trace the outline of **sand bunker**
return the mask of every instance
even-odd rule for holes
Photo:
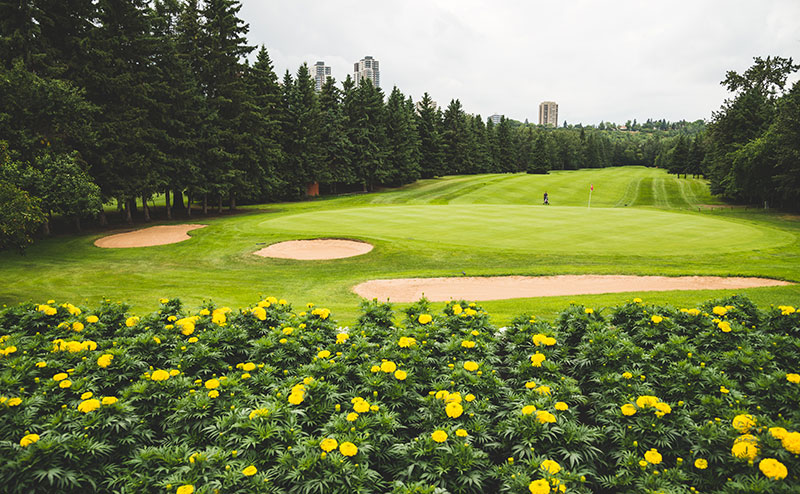
[[[93,242],[96,246],[104,248],[121,248],[144,247],[177,243],[191,238],[186,232],[208,226],[200,224],[183,224],[179,225],[167,225],[155,226],[129,232],[112,235],[101,238]]]
[[[685,290],[736,289],[791,285],[784,281],[759,278],[694,276],[686,277],[594,275],[562,275],[558,276],[527,277],[523,276],[436,278],[417,278],[368,281],[355,286],[352,290],[362,297],[369,299],[389,300],[395,302],[415,302],[424,295],[428,300],[440,302],[456,299],[475,300],[499,300],[503,299],[631,292]]]
[[[314,239],[310,240],[299,240],[276,243],[253,253],[263,257],[303,260],[324,260],[346,258],[365,254],[373,249],[373,245],[363,242],[340,239]]]

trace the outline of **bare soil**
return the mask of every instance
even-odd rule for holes
[[[596,275],[561,275],[557,276],[528,277],[522,276],[486,277],[423,278],[372,280],[356,285],[352,291],[367,299],[389,300],[393,302],[414,302],[424,296],[429,300],[438,302],[461,299],[478,301],[536,297],[654,291],[730,289],[791,285],[792,283],[778,280],[759,278],[697,276],[682,277]]]
[[[208,225],[196,224],[181,224],[179,225],[161,225],[108,236],[97,239],[94,243],[97,246],[103,248],[123,248],[144,247],[171,244],[180,242],[191,238],[188,234],[189,231],[205,227]]]
[[[364,242],[340,239],[313,239],[309,240],[298,240],[276,243],[254,252],[254,254],[264,257],[303,260],[325,260],[345,258],[365,254],[374,248],[371,244]]]

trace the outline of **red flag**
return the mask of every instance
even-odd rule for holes
[[[590,191],[593,191],[593,184],[590,184]]]

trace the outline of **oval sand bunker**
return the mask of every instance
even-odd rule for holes
[[[372,245],[364,242],[340,239],[314,239],[310,240],[298,240],[276,243],[253,253],[265,257],[301,260],[325,260],[345,258],[365,254],[374,249]]]
[[[444,302],[455,299],[476,300],[499,300],[503,299],[650,291],[732,289],[792,285],[788,282],[761,278],[695,276],[679,277],[595,275],[562,275],[558,276],[527,277],[523,276],[444,278],[417,278],[368,281],[355,286],[352,291],[367,299],[376,298],[400,303],[417,301],[424,295],[429,301]]]
[[[121,248],[144,247],[170,244],[184,241],[191,238],[187,233],[192,230],[202,228],[206,226],[201,224],[182,224],[180,225],[167,225],[155,226],[129,232],[112,235],[98,239],[93,243],[97,246],[103,248]]]

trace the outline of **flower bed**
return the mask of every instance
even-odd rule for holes
[[[639,300],[603,310],[571,305],[552,324],[524,314],[503,330],[494,328],[480,306],[462,301],[449,303],[442,314],[433,314],[424,299],[397,315],[388,304],[364,302],[358,323],[348,330],[336,327],[329,310],[311,305],[297,312],[285,301],[270,297],[249,308],[237,310],[209,305],[189,314],[178,300],[163,299],[160,311],[141,317],[128,315],[126,305],[107,301],[92,309],[54,302],[10,308],[0,313],[0,471],[4,492],[318,493],[329,492],[466,493],[633,492],[796,492],[800,470],[800,312],[786,305],[761,311],[745,298],[733,297],[686,309],[652,306]]]

